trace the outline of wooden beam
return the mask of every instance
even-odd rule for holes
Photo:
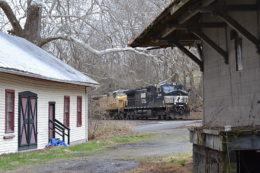
[[[228,58],[228,52],[224,50],[219,46],[212,40],[200,30],[198,29],[191,29],[192,32],[200,38],[208,45],[217,51],[220,55],[224,57],[225,63],[227,64],[229,63]]]
[[[201,9],[213,3],[216,0],[196,0],[189,8],[188,6],[186,10],[185,8],[185,11],[180,17],[179,16],[177,21],[176,19],[172,25],[173,26],[166,26],[166,28],[161,35],[162,38],[165,38],[177,29],[183,29],[187,28],[182,24],[189,23],[190,20],[192,20],[192,18],[196,17],[197,14],[199,14],[200,10]]]
[[[222,28],[227,26],[227,24],[223,22],[207,22],[203,23],[198,23],[198,27],[201,28]]]
[[[234,19],[227,14],[223,12],[217,12],[217,15],[224,21],[232,28],[245,37],[254,44],[255,44],[258,49],[260,49],[260,43],[258,39],[246,29],[242,26]]]
[[[182,24],[186,22],[200,12],[200,10],[208,6],[213,3],[214,3],[215,0],[197,0],[196,3],[195,3],[187,9],[185,13],[180,17],[178,19],[178,23]]]
[[[227,26],[228,25],[224,22],[199,22],[199,23],[196,21],[190,21],[184,24],[167,24],[166,27],[165,32],[167,32],[167,30],[171,30],[172,28],[175,29],[187,30],[188,27],[192,25],[196,25],[196,27],[201,28],[201,27],[204,28],[222,28]]]
[[[174,32],[177,28],[178,27],[170,27],[172,28],[168,28],[162,33],[161,37],[164,38],[165,38]]]
[[[192,53],[186,48],[178,41],[174,40],[169,41],[172,43],[178,48],[191,59],[199,66],[201,71],[205,70],[203,68],[203,61],[201,60],[196,56]]]
[[[229,11],[255,11],[259,10],[259,6],[256,4],[240,4],[236,5],[227,5],[226,10]]]
[[[161,37],[164,38],[168,37],[170,35],[175,31],[178,29],[179,30],[188,30],[188,28],[190,24],[168,24],[166,27],[165,31],[161,34]],[[205,22],[203,23],[198,23],[197,22],[196,27],[201,28],[223,28],[227,26],[228,25],[224,22]]]

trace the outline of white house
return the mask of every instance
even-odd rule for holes
[[[39,149],[44,148],[51,138],[59,138],[71,144],[81,143],[87,141],[88,137],[88,92],[91,88],[99,85],[97,82],[81,73],[25,39],[0,33],[0,154],[17,152],[22,150]]]

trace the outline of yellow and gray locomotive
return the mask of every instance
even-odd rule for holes
[[[164,84],[156,86],[150,86],[138,89],[128,90],[119,90],[102,97],[98,99],[100,106],[109,113],[109,117],[112,119],[186,119],[190,113],[188,105],[188,93],[185,89],[183,85],[169,84]]]

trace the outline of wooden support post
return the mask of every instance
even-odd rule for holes
[[[228,54],[227,51],[224,50],[213,41],[199,29],[191,29],[191,33],[192,32],[204,41],[205,41],[206,45],[207,44],[214,49],[222,56],[223,56],[226,64],[230,63],[229,62],[228,58]]]
[[[171,39],[171,43],[172,43],[177,47],[190,58],[199,66],[201,71],[203,72],[204,68],[203,70],[203,61],[201,60],[192,53],[187,49],[178,41],[174,40],[173,42]]]
[[[223,12],[217,12],[217,15],[223,20],[232,28],[245,37],[254,44],[256,45],[257,49],[260,49],[260,43],[258,39],[246,29],[242,26],[235,20],[227,14]]]

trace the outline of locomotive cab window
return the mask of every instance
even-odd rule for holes
[[[173,86],[163,86],[163,92],[167,94],[172,92],[176,90],[177,89]]]

